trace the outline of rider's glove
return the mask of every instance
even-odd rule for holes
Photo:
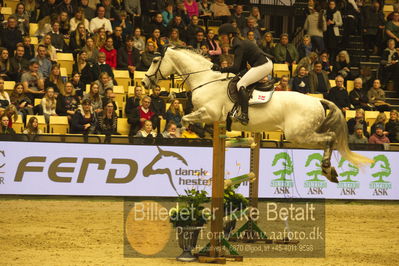
[[[214,71],[220,71],[221,69],[219,65],[215,64],[214,63],[211,69]]]

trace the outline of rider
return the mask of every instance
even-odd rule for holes
[[[238,36],[238,32],[231,23],[225,23],[219,27],[218,33],[221,38],[222,42],[229,42],[234,55],[234,63],[231,67],[227,67],[220,69],[216,64],[211,68],[216,71],[227,72],[237,74],[247,69],[247,63],[251,66],[250,70],[238,81],[237,86],[239,94],[239,103],[241,107],[241,115],[237,118],[243,125],[247,125],[249,121],[248,116],[248,107],[249,95],[246,89],[248,86],[263,79],[270,74],[271,74],[273,67],[272,61],[266,57],[266,54],[254,43],[248,40],[241,40]]]

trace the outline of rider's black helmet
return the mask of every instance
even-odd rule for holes
[[[234,35],[236,35],[238,33],[236,28],[230,23],[224,23],[226,24],[222,24],[219,28],[218,31],[218,35],[229,35],[230,33]]]

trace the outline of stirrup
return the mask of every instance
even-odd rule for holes
[[[241,124],[245,126],[248,125],[249,121],[248,115],[240,114],[242,115],[237,116],[237,120],[240,121]]]

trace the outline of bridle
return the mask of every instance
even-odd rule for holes
[[[156,71],[152,74],[151,75],[145,74],[145,76],[149,79],[150,83],[153,87],[156,87],[157,85],[155,80],[159,72],[161,79],[165,80],[167,79],[162,73],[160,68],[162,63],[162,61],[167,50],[170,46],[165,46],[159,54],[161,58],[157,67]],[[205,69],[203,70],[195,71],[186,73],[178,74],[175,75],[178,77],[183,77],[183,82],[179,85],[182,89],[186,81],[190,76],[190,75],[209,71],[212,71],[212,69]],[[207,82],[196,87],[190,90],[193,91],[199,88],[214,82],[228,80],[234,78],[227,75],[227,77],[225,78],[215,80]],[[153,78],[155,75],[155,79]]]

